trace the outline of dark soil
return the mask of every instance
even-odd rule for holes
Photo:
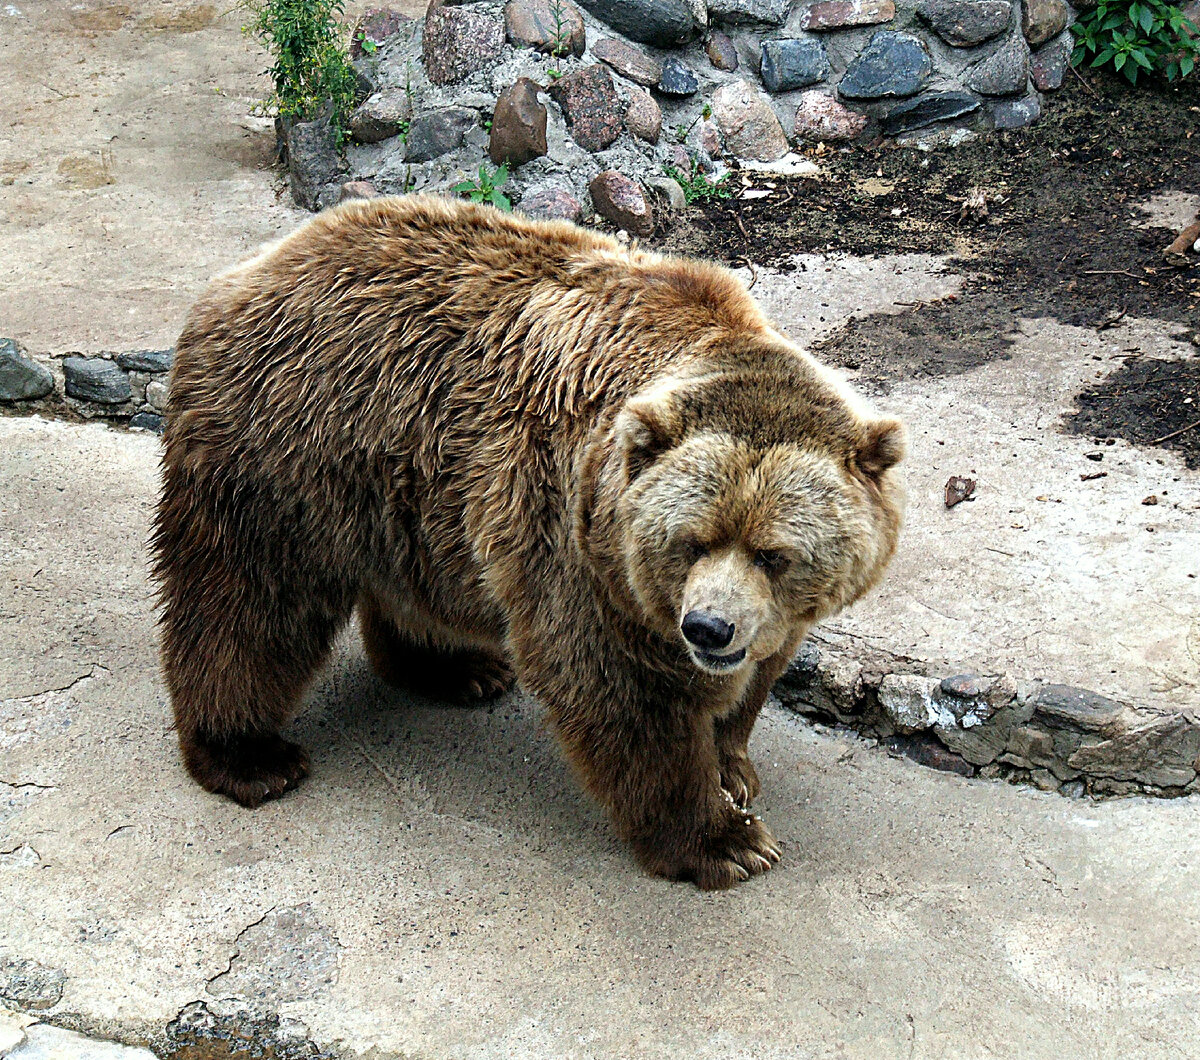
[[[1134,226],[1146,220],[1134,207],[1159,191],[1200,192],[1200,75],[1179,86],[1129,86],[1113,78],[1069,75],[1062,91],[1047,96],[1043,120],[1028,129],[989,135],[958,147],[925,152],[886,144],[824,154],[819,178],[777,180],[769,198],[708,204],[663,240],[663,248],[738,263],[789,268],[798,253],[870,254],[920,252],[950,255],[953,267],[971,277],[958,297],[850,322],[819,345],[822,359],[857,370],[860,384],[885,390],[895,379],[954,374],[1007,355],[1021,317],[1049,317],[1065,324],[1098,328],[1124,315],[1178,322],[1182,334],[1200,332],[1200,265],[1172,269],[1161,254],[1177,233]],[[1069,429],[1146,444],[1186,425],[1196,402],[1183,406],[1185,376],[1195,394],[1196,360],[1169,369],[1167,363],[1139,358],[1104,383],[1108,389],[1079,395],[1080,412]],[[1183,451],[1193,466],[1200,461],[1200,426],[1165,443]],[[962,207],[976,190],[986,195],[986,218]]]
[[[1118,437],[1140,445],[1162,445],[1181,451],[1189,468],[1200,468],[1200,358],[1178,361],[1133,357],[1123,367],[1094,387],[1090,387],[1076,397],[1078,412],[1066,420],[1065,426],[1071,433],[1087,435],[1100,440]]]

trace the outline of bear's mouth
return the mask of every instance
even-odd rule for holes
[[[736,651],[723,655],[693,649],[693,654],[696,660],[706,669],[718,672],[730,670],[738,666],[746,658],[746,648],[744,647]]]

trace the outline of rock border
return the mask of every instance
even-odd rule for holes
[[[54,414],[65,410],[87,420],[97,419],[122,423],[135,430],[162,431],[168,391],[168,377],[174,355],[174,349],[106,352],[95,355],[71,353],[51,358],[48,362],[32,358],[17,341],[0,337],[0,409],[21,414]]]
[[[1137,795],[1171,798],[1200,793],[1200,718],[1186,713],[1164,714],[1124,703],[1083,688],[1035,680],[1017,680],[1008,675],[955,674],[939,677],[923,672],[918,662],[874,650],[856,650],[854,656],[826,650],[810,639],[772,690],[782,706],[825,723],[843,726],[921,764],[968,777],[1003,779],[1074,797],[1105,797]]]

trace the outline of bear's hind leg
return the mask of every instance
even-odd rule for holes
[[[383,606],[373,595],[364,593],[359,601],[359,624],[366,652],[377,675],[388,684],[409,689],[429,698],[468,704],[494,698],[510,690],[516,680],[509,662],[501,654],[481,648],[442,644],[433,633],[400,629]]]
[[[203,787],[250,807],[282,794],[308,775],[309,759],[302,747],[279,736],[279,729],[292,717],[311,679],[326,658],[334,636],[349,618],[357,589],[340,583],[325,569],[318,576],[297,547],[274,540],[248,517],[235,549],[217,533],[204,508],[187,492],[174,490],[170,469],[155,534],[156,569],[161,585],[161,655],[184,762],[191,776]]]

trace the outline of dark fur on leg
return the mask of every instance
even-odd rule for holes
[[[515,676],[510,665],[501,655],[478,648],[442,646],[428,633],[402,632],[373,597],[365,595],[359,600],[359,624],[366,652],[376,674],[388,684],[409,689],[426,697],[455,703],[470,704],[495,698],[509,691],[515,683]]]

